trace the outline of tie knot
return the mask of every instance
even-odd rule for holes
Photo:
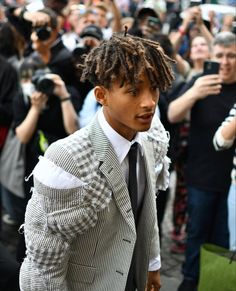
[[[131,145],[128,155],[129,157],[129,162],[136,162],[137,158],[138,147],[138,143],[136,142]]]

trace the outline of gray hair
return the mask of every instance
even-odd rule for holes
[[[236,43],[236,37],[234,33],[228,31],[225,31],[218,33],[215,37],[213,41],[213,46],[218,45],[226,47],[228,47]]]

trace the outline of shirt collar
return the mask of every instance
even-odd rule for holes
[[[123,162],[129,151],[132,144],[136,142],[140,145],[141,150],[141,154],[143,154],[142,146],[142,142],[140,133],[137,133],[135,137],[132,141],[127,140],[112,128],[105,118],[103,111],[103,108],[101,108],[98,113],[98,121],[104,133],[105,134],[112,145],[117,156],[120,164]]]

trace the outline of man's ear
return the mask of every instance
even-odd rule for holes
[[[103,106],[105,106],[107,103],[107,90],[102,86],[96,86],[94,89],[94,94],[97,101],[97,102]]]

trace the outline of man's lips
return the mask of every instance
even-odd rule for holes
[[[152,119],[154,114],[155,113],[151,112],[149,113],[141,114],[137,115],[137,119],[141,121],[142,122],[147,123],[151,122]]]
[[[145,113],[137,115],[137,118],[141,118],[146,119],[152,117],[153,117],[154,113],[155,112],[147,112],[149,113]]]

